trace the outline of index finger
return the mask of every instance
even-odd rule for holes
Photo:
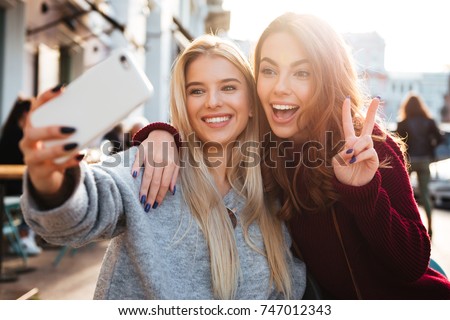
[[[348,97],[344,100],[342,110],[342,120],[344,135],[345,139],[347,139],[355,136],[355,132],[353,124],[353,122],[351,114],[351,108],[350,97]]]
[[[59,95],[61,93],[64,86],[63,84],[60,84],[51,89],[48,90],[39,95],[37,98],[32,100],[32,105],[31,103],[30,111],[32,111],[36,109],[45,103]]]
[[[375,122],[375,119],[380,101],[379,97],[375,97],[377,98],[372,99],[371,103],[368,109],[364,123],[361,133],[361,135],[370,135],[372,134]]]

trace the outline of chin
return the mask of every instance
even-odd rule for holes
[[[276,128],[278,129],[272,129],[273,133],[278,137],[284,139],[289,139],[292,135],[281,128]]]

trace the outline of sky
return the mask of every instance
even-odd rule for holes
[[[450,4],[448,0],[305,0],[223,0],[223,8],[231,11],[231,18],[229,36],[236,39],[256,41],[261,33],[271,20],[286,11],[313,14],[326,20],[340,33],[350,33],[377,32],[385,41],[385,69],[392,72],[450,72]]]

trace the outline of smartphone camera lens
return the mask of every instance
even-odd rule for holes
[[[128,62],[126,56],[122,55],[120,57],[120,61],[125,68],[128,68]]]

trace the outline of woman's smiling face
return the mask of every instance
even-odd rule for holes
[[[186,101],[188,117],[193,129],[202,142],[217,142],[224,146],[236,140],[246,127],[251,116],[250,94],[245,77],[236,66],[224,58],[211,55],[204,55],[197,58],[189,64],[186,73]]]
[[[296,137],[305,126],[301,119],[299,110],[304,107],[310,98],[312,93],[313,84],[312,83],[311,66],[307,56],[295,37],[285,32],[279,32],[271,35],[266,38],[261,48],[261,53],[259,62],[259,72],[257,86],[258,95],[260,99],[270,126],[274,133],[281,138],[296,140]]]

